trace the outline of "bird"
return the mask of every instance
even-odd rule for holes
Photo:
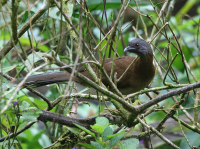
[[[128,45],[124,50],[124,52],[127,52],[134,53],[139,56],[137,58],[132,56],[126,56],[116,57],[115,62],[113,74],[116,74],[116,78],[119,79],[125,71],[126,72],[123,76],[117,83],[117,87],[120,92],[125,95],[126,95],[137,92],[143,89],[149,85],[152,81],[155,75],[155,68],[153,62],[153,51],[149,43],[142,39],[136,38],[132,40],[131,40]],[[54,83],[66,82],[69,81],[70,75],[71,74],[66,71],[61,71],[57,72],[54,72],[46,73],[30,76],[26,81],[26,85],[31,85],[37,87],[46,85]],[[107,74],[110,76],[112,65],[113,58],[106,58],[103,66]],[[89,73],[85,69],[84,67],[80,67],[77,71],[88,78],[93,81],[93,80]],[[109,86],[109,82],[107,81],[106,77],[102,75],[101,78],[102,83],[106,86]],[[15,78],[10,81],[10,84],[17,84],[17,82],[21,82],[24,78],[15,79]],[[72,80],[81,84],[84,84],[84,82],[78,78],[74,76]],[[89,63],[94,71],[96,72],[96,68],[93,63]],[[126,71],[129,66],[133,61],[134,59],[135,61],[134,62],[127,71]]]

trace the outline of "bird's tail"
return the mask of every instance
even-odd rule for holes
[[[26,85],[28,85],[36,87],[42,86],[50,84],[62,82],[66,82],[69,81],[70,75],[71,74],[65,71],[60,71],[58,72],[45,73],[41,74],[35,75],[28,77],[28,78],[25,82]],[[10,82],[10,84],[17,84],[21,82],[21,81],[25,79],[24,78],[21,78],[17,79],[12,79]]]

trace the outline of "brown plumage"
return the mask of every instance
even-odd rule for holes
[[[117,88],[123,93],[121,94],[128,94],[136,92],[147,87],[152,80],[153,80],[155,73],[155,69],[153,63],[153,52],[149,44],[143,40],[141,39],[133,39],[129,44],[124,50],[125,51],[132,52],[138,55],[139,56],[136,60],[121,79],[117,84]],[[30,77],[26,80],[27,84],[35,86],[41,86],[49,84],[68,81],[70,76],[69,72],[64,71],[60,71],[62,72],[43,73],[45,74],[34,75]],[[115,60],[114,72],[113,74],[117,73],[117,79],[122,75],[135,58],[136,57],[128,56],[123,56],[121,57],[117,57]],[[104,64],[104,68],[108,75],[110,75],[111,71],[112,63],[113,58],[106,58]],[[85,67],[81,67],[78,71],[82,74],[88,78],[92,80],[91,76],[89,74],[84,68]],[[102,82],[107,86],[109,85],[108,82],[104,76],[102,74]],[[84,83],[79,79],[74,77],[73,80],[80,83]],[[16,84],[16,79],[14,79],[9,83],[13,84]],[[94,68],[94,65],[90,64],[93,69],[96,69],[96,67]],[[20,78],[19,81],[20,82],[23,78]]]

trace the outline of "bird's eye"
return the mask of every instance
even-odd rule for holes
[[[137,44],[134,45],[139,46],[138,42]]]

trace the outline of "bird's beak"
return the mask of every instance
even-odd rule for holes
[[[128,46],[124,49],[124,52],[128,51],[132,51],[133,50],[134,52],[135,48]]]

